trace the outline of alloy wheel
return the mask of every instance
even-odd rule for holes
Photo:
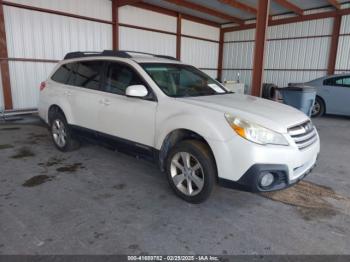
[[[173,182],[179,191],[188,196],[192,196],[196,195],[200,193],[204,186],[204,174],[203,169],[201,165],[197,159],[191,154],[187,152],[178,152],[171,158],[170,172]]]
[[[321,107],[320,103],[317,101],[315,101],[315,103],[312,109],[312,116],[318,115],[320,113]]]
[[[55,142],[60,148],[62,148],[66,145],[67,137],[65,126],[63,122],[59,119],[55,119],[52,125],[52,135]]]

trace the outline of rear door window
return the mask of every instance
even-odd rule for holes
[[[53,75],[51,78],[53,80],[57,82],[62,84],[66,84],[69,77],[72,72],[73,68],[73,64],[71,63],[67,63],[69,64],[65,64],[60,67],[59,68]]]
[[[99,90],[100,88],[101,72],[103,68],[104,64],[104,62],[100,60],[95,60],[97,61],[87,61],[77,62],[77,64],[69,80],[70,84],[74,85],[75,86],[82,87],[95,90]]]

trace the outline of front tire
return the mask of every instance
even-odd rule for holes
[[[65,117],[60,112],[56,112],[52,117],[50,123],[51,136],[54,144],[59,151],[66,152],[73,151],[79,147],[79,142],[75,139],[73,138],[71,129],[70,129]]]
[[[311,116],[314,117],[318,117],[324,115],[325,111],[325,105],[323,101],[320,97],[317,96],[315,102],[314,107],[313,105]]]
[[[197,140],[186,140],[173,147],[167,158],[166,170],[169,183],[174,192],[181,198],[188,202],[196,204],[201,203],[208,199],[212,191],[215,184],[216,174],[216,166],[211,152],[207,145]]]

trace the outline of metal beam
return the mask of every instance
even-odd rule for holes
[[[289,10],[299,15],[303,15],[303,10],[297,6],[286,0],[275,0],[273,1],[280,5]]]
[[[336,0],[328,0],[328,2],[338,10],[342,9],[341,8],[341,6],[340,3]]]
[[[119,0],[118,2],[118,6],[121,7],[127,5],[132,5],[143,1],[141,0]]]
[[[333,30],[332,34],[330,50],[329,55],[328,63],[327,74],[330,75],[334,74],[335,70],[337,55],[338,46],[339,38],[341,23],[342,16],[337,16],[334,18],[333,25]]]
[[[224,4],[229,5],[235,8],[239,9],[248,13],[254,14],[255,15],[257,14],[257,10],[255,8],[241,2],[239,2],[235,0],[217,0],[220,2]]]
[[[266,33],[268,25],[269,12],[270,0],[259,0],[257,18],[257,22],[255,38],[254,59],[253,65],[252,86],[252,95],[256,96],[260,96],[262,87],[264,68],[265,45],[266,43]]]
[[[222,28],[220,30],[219,46],[218,59],[218,70],[217,77],[219,81],[222,81],[222,77],[223,61],[223,56],[224,38],[224,32]]]
[[[2,60],[0,64],[2,83],[3,91],[2,89],[3,94],[5,109],[6,110],[8,110],[13,109],[12,96],[11,89],[10,76],[8,60]],[[4,17],[3,4],[2,0],[0,0],[0,57],[4,58],[8,58],[7,43],[6,39],[5,22]]]
[[[112,20],[113,24],[112,29],[112,38],[113,44],[112,42],[113,50],[118,50],[119,48],[119,14],[118,16],[119,10],[119,0],[112,0]]]
[[[349,15],[350,13],[350,8],[346,8],[348,9],[343,9],[336,11],[331,11],[325,12],[306,15],[301,16],[291,17],[280,19],[269,21],[269,26],[272,26],[285,24],[294,23],[313,20],[326,18],[335,17],[339,15]],[[245,30],[254,28],[256,27],[256,23],[250,23],[252,24],[247,24],[240,26],[228,27],[224,28],[224,33],[229,32]]]
[[[221,11],[218,11],[208,7],[201,5],[185,0],[165,0],[165,1],[176,5],[181,6],[192,9],[199,12],[205,13],[209,15],[218,17],[235,23],[242,24],[245,22],[243,20],[236,17],[230,15],[226,13],[222,13]]]
[[[176,41],[176,57],[179,61],[181,58],[181,42],[182,26],[182,15],[179,13],[177,17],[177,24]]]

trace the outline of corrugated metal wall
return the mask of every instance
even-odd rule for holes
[[[268,30],[265,63],[265,67],[264,82],[271,82],[281,86],[285,86],[290,82],[303,82],[325,75],[327,72],[328,59],[332,32],[333,18],[322,19],[268,27]],[[223,79],[232,80],[237,79],[237,73],[240,73],[241,79],[250,89],[252,72],[254,47],[255,29],[226,33],[224,48]]]
[[[119,46],[121,50],[129,50],[146,52],[165,55],[176,56],[176,36],[172,35],[154,32],[147,31],[138,29],[123,27],[119,27]]]
[[[344,72],[349,73],[350,71],[350,15],[342,16],[342,20],[340,32],[339,42],[337,54],[336,69],[336,73],[342,73]]]
[[[212,77],[217,78],[218,57],[219,43],[218,44],[219,39],[220,29],[212,26],[201,24],[184,19],[182,21],[182,34],[195,37],[204,38],[214,41],[214,42],[198,39],[190,38],[182,36],[181,41],[181,61],[188,63],[202,69],[204,72]]]
[[[131,6],[124,6],[119,9],[119,22],[123,24],[133,25],[147,28],[160,30],[172,33],[172,34],[163,33],[147,31],[144,30],[121,26],[119,28],[119,48],[122,50],[130,50],[146,52],[167,55],[176,56],[176,35],[175,37],[177,21],[176,17],[166,15]]]
[[[322,19],[296,23],[269,27],[267,38],[270,40],[267,43],[265,66],[265,82],[271,82],[281,86],[285,86],[290,82],[303,82],[308,81],[326,74],[331,40],[333,18]]]
[[[6,1],[25,5],[43,8],[64,12],[85,16],[98,19],[112,21],[111,5],[111,1],[105,0],[53,0],[8,0]]]
[[[67,52],[82,50],[91,51],[98,51],[112,48],[112,26],[108,24],[35,11],[8,6],[4,6],[5,24],[9,58],[24,58],[35,59],[58,60],[62,59]],[[10,71],[11,87],[13,99],[13,109],[33,108],[37,108],[40,82],[46,79],[55,64],[47,62],[34,62],[12,61],[9,63]],[[18,0],[13,2],[58,10],[83,15],[87,15],[97,18],[106,20],[111,18],[111,3],[107,0],[88,0],[88,3],[82,0],[72,1],[66,0],[60,1]]]
[[[131,6],[124,6],[119,9],[119,20],[122,25],[119,28],[119,49],[140,51],[168,55],[176,57],[176,41],[177,17],[166,15],[151,11]],[[183,19],[182,22],[182,34],[188,36],[207,39],[212,41],[191,38],[183,36],[181,39],[181,61],[191,64],[203,69],[204,72],[216,78],[217,74],[218,51],[219,45],[218,43],[220,30],[215,27],[202,24]],[[144,30],[141,28],[132,28],[127,26],[123,26],[123,24],[152,29],[161,30],[166,32],[153,32]]]
[[[239,80],[247,85],[248,89],[251,85],[252,67],[253,61],[254,47],[255,29],[250,29],[248,30],[238,31],[234,32],[226,33],[224,37],[224,42],[223,53],[223,67],[222,80]]]
[[[138,26],[166,31],[176,33],[177,23],[177,18],[172,16],[167,15],[139,8],[132,6],[124,6],[119,9],[119,22],[125,24]]]

